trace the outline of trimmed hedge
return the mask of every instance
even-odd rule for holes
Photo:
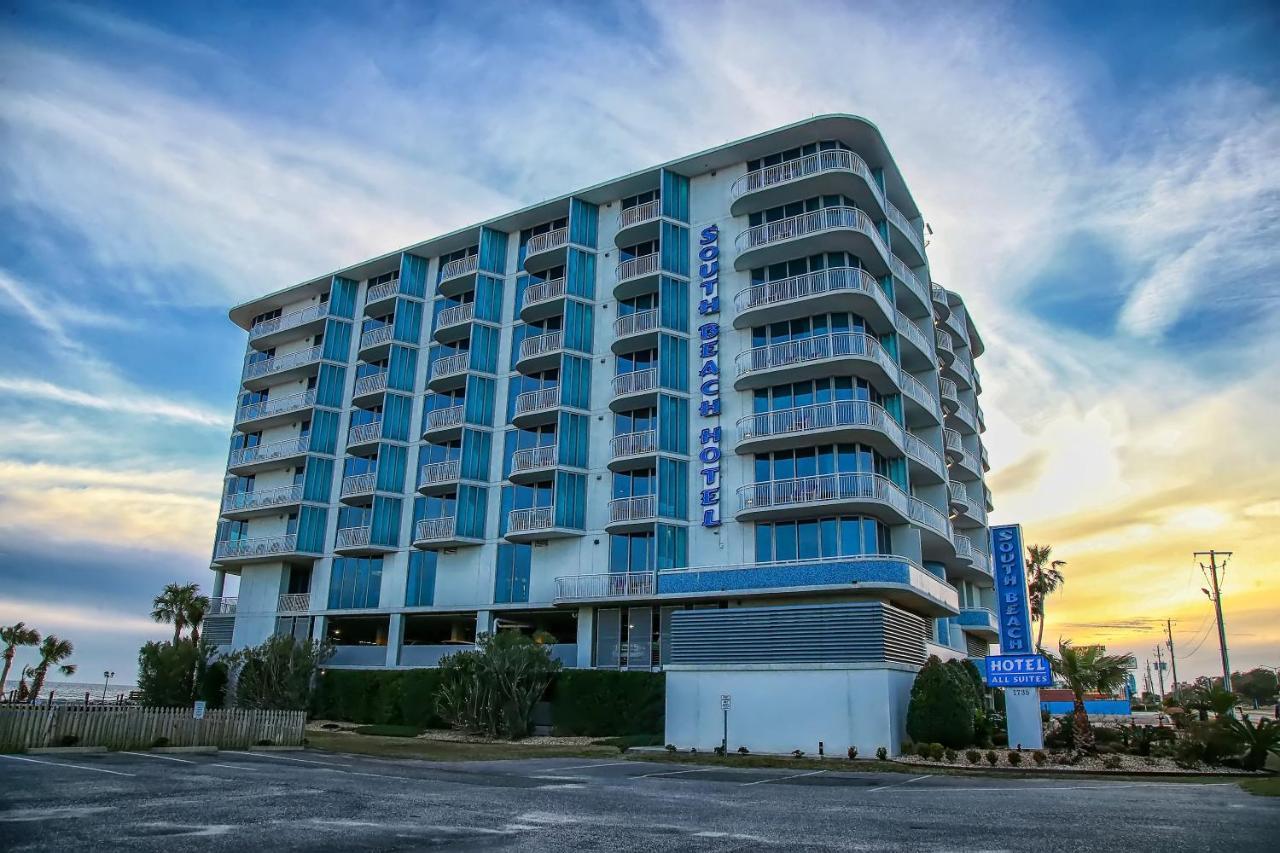
[[[348,671],[330,669],[321,676],[314,696],[312,717],[378,725],[411,726],[421,729],[447,727],[436,713],[435,694],[440,677],[437,669],[421,669],[398,671]]]

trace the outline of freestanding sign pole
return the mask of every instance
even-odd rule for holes
[[[1036,652],[1031,642],[1030,610],[1025,572],[1023,539],[1020,524],[991,527],[992,553],[994,561],[1001,656],[987,659],[987,684],[994,686],[1004,686],[1009,746],[1021,749],[1043,749],[1043,738],[1038,687],[1052,685],[1052,679],[1047,660]]]

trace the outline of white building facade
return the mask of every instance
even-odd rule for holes
[[[669,695],[716,689],[697,673],[805,667],[857,694],[866,678],[900,690],[927,655],[981,657],[997,634],[986,516],[991,507],[976,357],[984,348],[961,299],[929,277],[924,221],[877,128],[859,117],[821,116],[636,173],[430,240],[237,306],[230,316],[249,336],[213,562],[215,595],[205,634],[225,646],[244,647],[281,632],[333,641],[332,667],[427,667],[486,632],[505,629],[536,634],[566,666],[669,671]],[[226,595],[225,575],[238,576],[238,595]]]

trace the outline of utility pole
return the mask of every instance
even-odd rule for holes
[[[1195,552],[1194,557],[1198,560],[1205,555],[1209,557],[1209,566],[1200,561],[1200,566],[1210,582],[1211,589],[1202,588],[1202,590],[1213,603],[1215,607],[1223,671],[1223,688],[1229,692],[1232,688],[1227,643],[1222,611],[1218,559],[1220,555],[1223,559],[1222,567],[1224,580],[1227,559],[1232,556],[1232,552],[1220,552],[1212,549],[1207,551]]]
[[[1145,677],[1145,692],[1150,693],[1148,694],[1154,693],[1154,687],[1151,670],[1150,660],[1146,660]]]
[[[1167,645],[1170,657],[1170,663],[1172,671],[1174,699],[1177,703],[1180,699],[1178,683],[1178,678],[1176,668],[1176,661],[1174,651],[1174,645],[1171,627],[1171,619],[1166,619]]]
[[[1157,660],[1156,672],[1159,678],[1160,693],[1159,693],[1161,704],[1163,701],[1165,692],[1164,671],[1164,663],[1162,655],[1162,648],[1158,643],[1154,648]]]

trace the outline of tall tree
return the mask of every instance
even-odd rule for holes
[[[1113,694],[1124,684],[1127,677],[1126,665],[1128,658],[1122,655],[1107,655],[1103,646],[1090,646],[1074,647],[1069,640],[1061,640],[1059,647],[1059,656],[1048,655],[1054,673],[1063,679],[1073,695],[1073,737],[1076,749],[1088,752],[1095,751],[1094,738],[1084,703],[1085,693]]]
[[[72,643],[50,634],[45,637],[39,647],[39,660],[32,672],[33,681],[30,692],[30,699],[33,703],[38,699],[50,667],[54,666],[63,676],[70,676],[76,672],[77,666],[73,664],[63,663],[75,652]]]
[[[174,646],[180,641],[183,629],[190,623],[193,612],[198,608],[201,620],[208,607],[208,599],[200,594],[198,585],[193,583],[183,585],[171,583],[164,587],[162,593],[153,600],[152,618],[159,623],[174,624]]]
[[[3,669],[0,673],[0,701],[5,693],[6,684],[16,653],[17,648],[23,646],[36,646],[40,641],[40,635],[37,630],[29,628],[22,622],[18,622],[13,625],[0,627],[0,642],[4,644],[3,659]]]
[[[1036,649],[1043,653],[1043,637],[1045,622],[1045,600],[1064,583],[1065,579],[1061,569],[1066,566],[1066,561],[1050,559],[1052,546],[1030,545],[1026,565],[1028,580],[1028,596],[1031,618],[1038,623]]]

